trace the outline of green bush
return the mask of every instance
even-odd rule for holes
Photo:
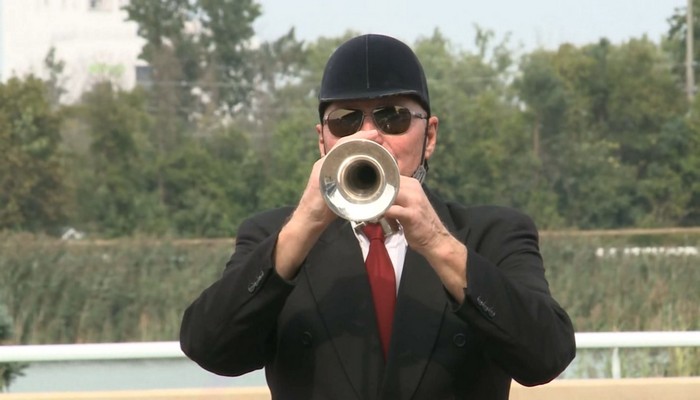
[[[28,365],[24,363],[4,363],[0,362],[0,392],[4,391],[16,377],[23,375],[22,370]],[[13,334],[13,329],[12,322],[6,307],[0,303],[0,344],[5,341],[11,338]]]

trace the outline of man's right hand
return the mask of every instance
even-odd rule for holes
[[[326,227],[337,218],[327,205],[321,193],[319,183],[319,174],[323,159],[323,157],[315,162],[305,189],[297,207],[279,234],[275,252],[275,265],[278,275],[285,279],[290,280],[295,277],[303,261]]]

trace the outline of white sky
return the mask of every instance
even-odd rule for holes
[[[274,40],[295,26],[297,38],[310,41],[322,36],[337,37],[349,29],[364,33],[382,33],[392,35],[411,44],[418,37],[430,36],[436,27],[454,44],[466,50],[474,50],[474,24],[494,31],[498,40],[510,32],[512,45],[523,45],[526,50],[541,47],[552,49],[565,42],[580,45],[594,43],[604,36],[616,44],[645,34],[656,43],[668,29],[668,19],[678,7],[685,7],[688,0],[423,0],[258,0],[263,12],[255,24],[256,34],[263,40]]]

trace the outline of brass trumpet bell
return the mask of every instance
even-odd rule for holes
[[[364,139],[354,139],[335,146],[327,154],[321,167],[319,180],[323,197],[330,209],[340,217],[353,222],[378,222],[389,207],[393,204],[399,189],[400,176],[397,163],[393,156],[382,146],[370,140]]]

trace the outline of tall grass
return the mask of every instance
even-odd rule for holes
[[[19,235],[3,237],[0,247],[0,302],[6,304],[14,321],[14,343],[71,343],[170,340],[176,340],[182,312],[196,294],[219,275],[232,247],[233,241],[194,243],[180,243],[136,238],[102,243],[62,242],[45,238]]]
[[[643,254],[639,255],[622,254],[623,248],[646,247],[700,247],[700,235],[636,236],[600,236],[596,237],[574,236],[552,236],[544,235],[541,240],[541,247],[547,270],[547,276],[553,294],[567,310],[572,318],[577,331],[700,330],[700,255]],[[600,257],[596,253],[599,248],[618,249],[617,254]]]
[[[187,305],[208,285],[220,275],[233,247],[233,240],[209,241],[180,241],[145,238],[135,238],[105,242],[66,242],[44,237],[0,234],[0,302],[6,305],[14,324],[15,336],[8,343],[28,344],[176,340],[182,313]],[[684,255],[596,256],[597,248],[636,246],[700,246],[700,235],[626,236],[561,236],[544,234],[541,245],[552,293],[569,313],[578,331],[700,330],[700,256]],[[658,349],[621,352],[626,376],[651,375],[700,375],[700,352],[696,349]],[[597,376],[602,373],[589,366],[595,363],[580,366],[580,376]],[[581,353],[580,358],[606,358],[606,352],[589,355]]]
[[[547,270],[551,291],[570,315],[577,332],[627,331],[677,331],[700,330],[700,255],[686,254],[664,254],[660,252],[640,255],[624,254],[624,249],[633,250],[636,246],[652,250],[661,246],[700,248],[700,235],[586,236],[558,236],[544,235],[541,240],[541,247]],[[700,348],[662,348],[658,349],[621,349],[620,354],[623,376],[631,377],[652,376],[700,376]],[[611,351],[590,350],[579,352],[577,366],[573,373],[576,377],[610,377]],[[603,257],[597,256],[598,249],[605,249]],[[616,255],[611,255],[610,249],[617,249]]]

